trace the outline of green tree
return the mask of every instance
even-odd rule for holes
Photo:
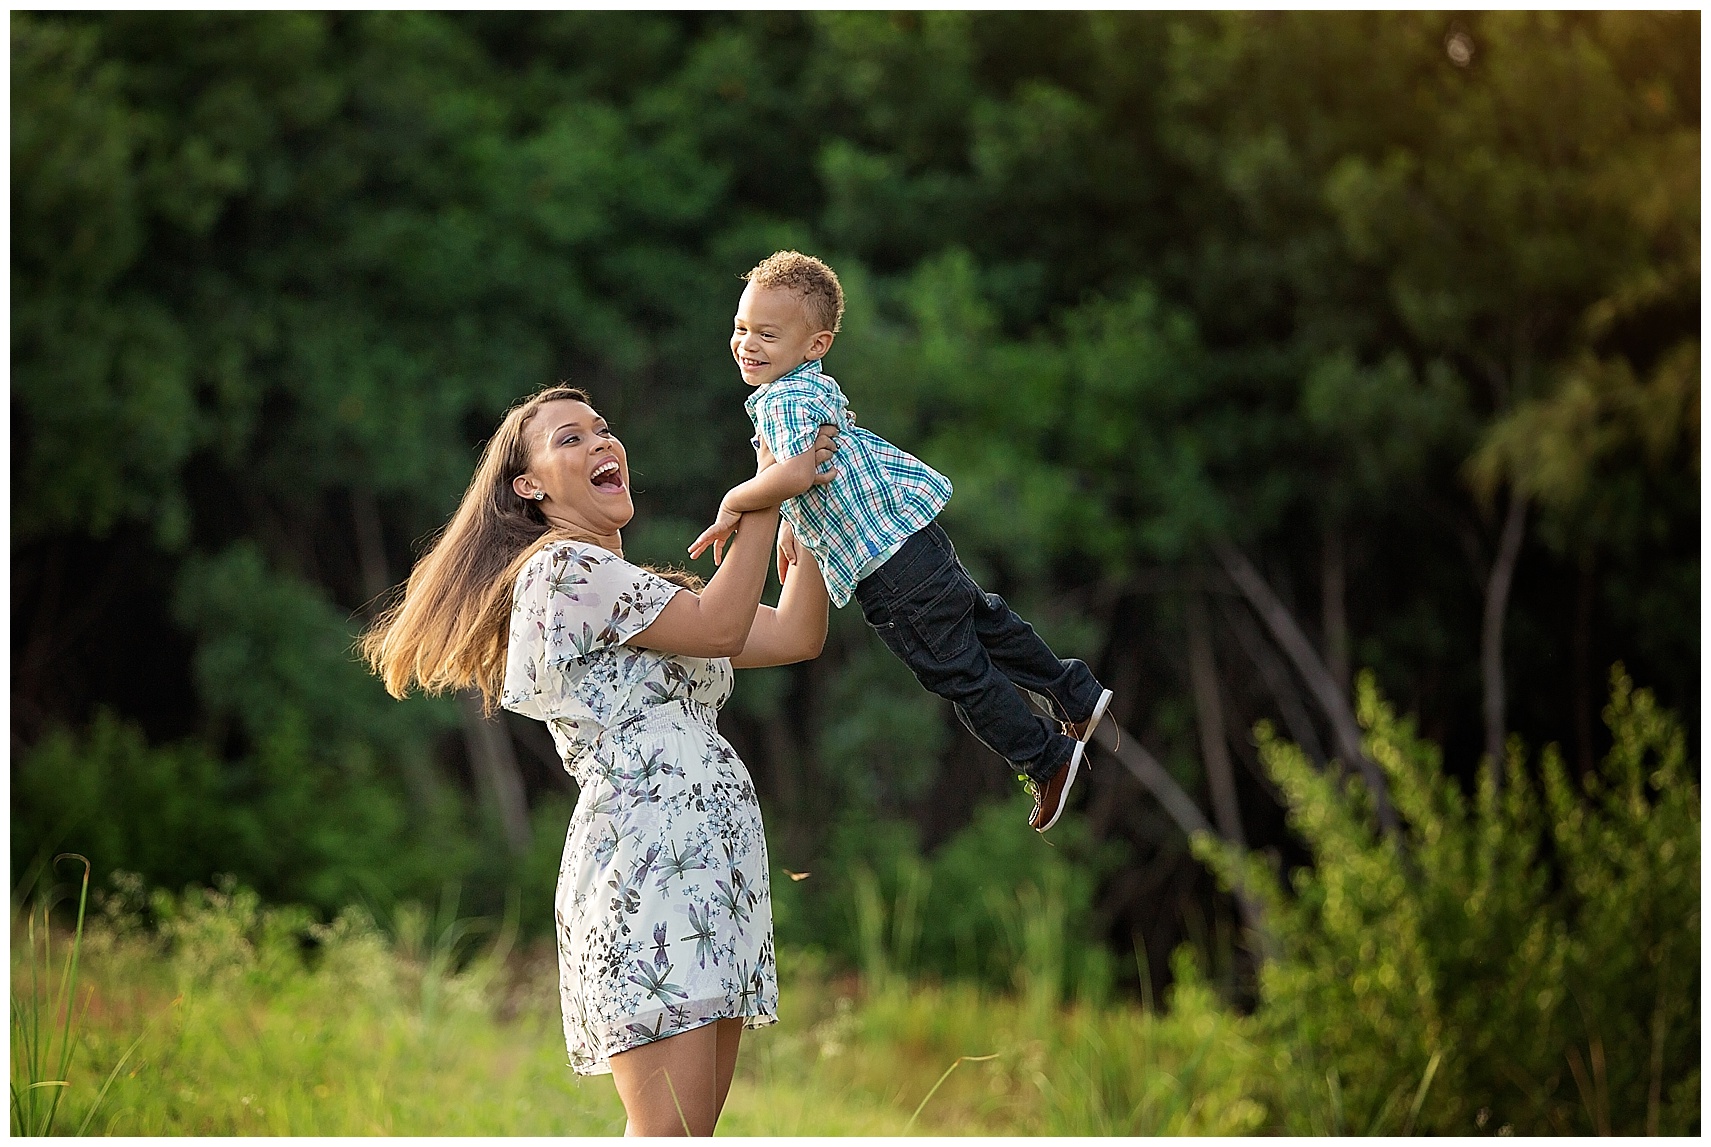
[[[487,904],[553,844],[542,820],[571,788],[538,727],[482,724],[463,706],[396,706],[350,664],[347,640],[446,517],[497,414],[521,393],[563,377],[591,387],[636,460],[639,512],[628,553],[670,561],[747,464],[746,423],[724,346],[737,273],[777,246],[818,250],[845,273],[851,312],[831,362],[863,421],[948,472],[958,487],[947,520],[976,575],[1117,685],[1127,745],[1198,798],[1227,757],[1222,813],[1258,849],[1295,847],[1245,729],[1270,716],[1321,757],[1362,765],[1350,671],[1365,665],[1458,763],[1474,761],[1484,684],[1504,684],[1503,725],[1592,759],[1596,667],[1622,657],[1696,728],[1697,454],[1697,17],[1691,14],[623,13],[17,13],[13,28],[14,727],[19,756],[90,766],[76,793],[121,793],[139,818],[172,777],[216,806],[207,845],[157,863],[175,881],[229,854],[251,884],[337,898],[355,885],[330,846],[278,861],[230,842],[320,801],[367,809],[339,829],[395,842],[431,823],[448,843],[439,870],[400,861],[385,881],[479,883]],[[775,836],[802,870],[876,818],[912,818],[927,854],[1012,782],[934,700],[897,676],[851,610],[817,664],[744,680],[725,726],[757,777]],[[1166,952],[1220,902],[1171,823],[1118,769],[1093,774],[1088,819],[1139,859],[1100,887],[1099,928]],[[14,850],[26,863],[71,809],[25,784],[17,772]],[[1494,553],[1513,552],[1512,590],[1497,595]],[[133,762],[155,780],[133,791],[114,779]],[[903,714],[908,745],[883,743]]]

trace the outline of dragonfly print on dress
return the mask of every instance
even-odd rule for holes
[[[668,928],[663,921],[654,926],[654,943],[655,947],[654,962],[657,968],[663,970],[668,966],[669,962],[666,948],[667,944]]]
[[[719,950],[715,945],[718,935],[713,923],[713,906],[709,903],[680,905],[688,920],[688,934],[679,939],[696,941],[695,958],[698,968],[706,969],[708,958],[716,967],[719,962]]]
[[[670,885],[689,873],[706,867],[706,861],[702,858],[703,846],[699,844],[688,845],[680,850],[676,841],[668,844],[668,854],[663,860],[659,880],[658,891],[668,895]]]

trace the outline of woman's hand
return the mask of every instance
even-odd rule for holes
[[[788,521],[783,521],[780,526],[777,542],[777,569],[778,577],[781,587],[786,582],[790,566],[799,562],[797,544],[793,530]]]

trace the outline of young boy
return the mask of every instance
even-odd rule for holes
[[[984,593],[966,572],[936,518],[953,492],[949,481],[924,463],[855,424],[844,394],[820,365],[841,325],[845,299],[837,275],[817,258],[781,250],[747,272],[730,345],[744,382],[756,389],[745,404],[756,431],[755,445],[782,463],[812,448],[822,423],[839,426],[837,477],[781,504],[780,578],[784,578],[793,544],[803,544],[815,556],[833,603],[842,608],[854,596],[871,626],[927,689],[952,702],[959,718],[983,743],[1016,765],[1036,800],[1029,824],[1044,833],[1060,816],[1090,740],[1112,697],[1080,660],[1061,660],[997,595]],[[788,476],[777,466],[728,491],[717,519],[690,547],[691,558],[713,545],[716,563],[742,512],[779,503],[769,486]],[[1058,725],[1031,711],[1017,686],[1049,702]]]

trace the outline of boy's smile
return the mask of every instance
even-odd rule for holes
[[[743,292],[734,320],[731,351],[746,384],[759,387],[776,380],[797,367],[824,356],[833,339],[832,331],[817,330],[802,295],[786,289],[758,287],[752,281]]]

